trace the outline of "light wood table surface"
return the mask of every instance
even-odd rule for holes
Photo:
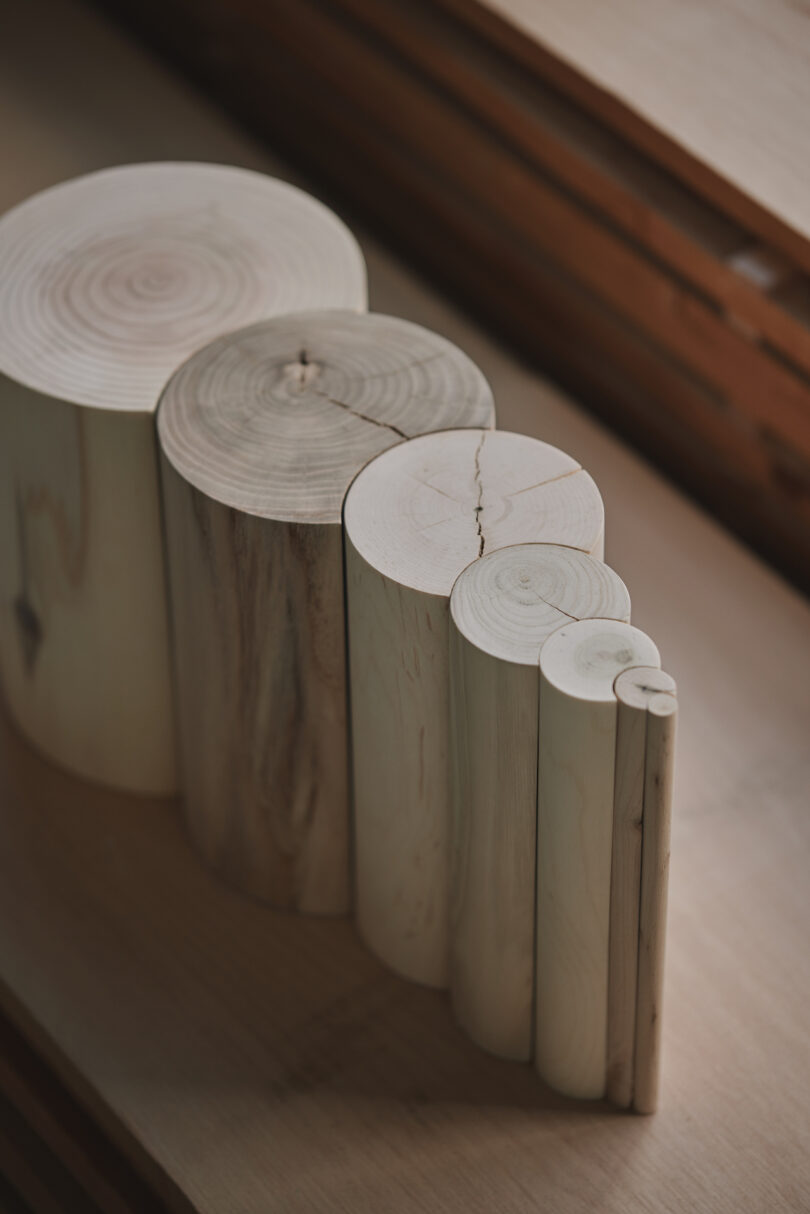
[[[72,779],[41,760],[6,727],[3,732],[0,874],[0,1003],[173,1209],[235,1214],[251,1211],[429,1211],[433,1214],[584,1210],[754,1212],[810,1209],[810,606],[554,387],[513,359],[374,242],[366,240],[373,306],[437,329],[477,359],[495,389],[501,424],[564,447],[596,477],[607,509],[607,557],[631,589],[634,623],[652,635],[679,687],[680,729],[673,836],[662,1108],[653,1118],[637,1118],[551,1096],[527,1065],[504,1063],[481,1053],[454,1028],[446,995],[412,985],[386,972],[359,944],[349,923],[285,916],[230,892],[200,867],[183,836],[175,803],[116,796]],[[280,170],[264,152],[92,12],[69,3],[31,0],[7,13],[0,51],[0,206],[66,176],[123,160],[191,156]]]

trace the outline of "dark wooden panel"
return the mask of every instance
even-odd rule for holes
[[[157,1214],[165,1209],[119,1152],[109,1143],[87,1112],[82,1108],[35,1051],[6,1017],[0,1014],[0,1175],[5,1176],[13,1192],[34,1211],[73,1211],[77,1214]],[[0,1210],[4,1208],[0,1189]]]
[[[405,6],[397,0],[331,0],[332,7],[350,14],[361,27],[442,88],[510,148],[524,156],[542,172],[551,173],[606,220],[757,331],[806,370],[810,370],[810,326],[748,280],[733,257],[751,245],[751,237],[743,227],[689,189],[539,77],[519,64],[505,62],[503,55],[435,5],[415,0]]]
[[[777,210],[767,210],[739,186],[717,172],[710,159],[697,157],[655,123],[567,61],[561,59],[506,18],[509,3],[490,3],[485,0],[435,0],[436,5],[455,15],[466,26],[476,29],[486,41],[498,46],[513,61],[551,81],[565,93],[644,152],[744,226],[781,248],[806,270],[810,272],[810,252],[806,222],[800,231]],[[756,57],[756,42],[766,29],[758,29],[756,4],[749,5],[749,14],[741,11],[742,5],[715,5],[715,10],[723,10],[720,24],[735,22],[735,8],[745,26],[751,55],[738,43],[736,61],[726,58],[726,77],[733,80],[731,87],[722,77],[716,81],[716,101],[730,114],[739,115],[740,106],[735,106],[734,90],[743,91]],[[762,113],[764,128],[770,120],[774,133],[781,117],[786,115],[792,123],[797,145],[804,136],[804,111],[787,89],[783,91],[784,115]],[[802,7],[787,0],[783,7],[792,24],[803,17]],[[616,29],[620,28],[632,6],[626,6],[624,11],[615,13]],[[806,26],[796,42],[800,52],[807,43]],[[681,74],[688,104],[688,69]],[[798,59],[792,55],[791,71],[796,72]],[[689,6],[684,6],[684,21],[690,21]],[[678,0],[673,0],[671,11],[675,14]]]

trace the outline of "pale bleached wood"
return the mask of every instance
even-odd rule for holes
[[[595,616],[629,621],[630,599],[623,582],[606,565],[580,551],[549,544],[525,544],[498,549],[468,567],[455,582],[450,601],[451,772],[452,794],[450,929],[450,989],[455,1016],[476,1043],[503,1057],[527,1061],[532,1055],[534,998],[539,654],[546,637],[569,620]]]
[[[449,843],[449,600],[454,581],[465,567],[483,554],[509,544],[536,540],[560,543],[602,556],[605,513],[593,479],[568,455],[546,444],[513,433],[479,431],[451,431],[424,437],[385,453],[366,467],[350,488],[344,509],[353,758],[356,912],[360,932],[373,951],[400,974],[436,987],[448,984]]]
[[[220,339],[197,354],[169,381],[157,415],[163,470],[184,807],[191,835],[207,862],[237,887],[282,907],[318,913],[344,913],[349,909],[348,782],[341,508],[348,484],[367,460],[411,435],[450,425],[484,425],[494,422],[492,395],[482,374],[460,350],[439,336],[404,320],[343,312],[310,312],[276,319]]]
[[[605,1094],[611,861],[616,734],[615,679],[625,668],[660,664],[656,647],[644,633],[628,624],[604,620],[583,620],[562,626],[545,643],[540,654],[540,712],[539,717],[536,1023],[536,1066],[542,1078],[565,1095],[597,1099]]]
[[[176,787],[175,750],[167,656],[167,625],[153,415],[162,385],[182,360],[221,332],[282,311],[317,306],[364,309],[366,296],[364,260],[351,234],[326,208],[297,189],[257,173],[214,165],[165,163],[110,169],[46,190],[6,213],[0,223],[0,663],[7,702],[21,728],[51,759],[89,778],[143,793],[167,793]]]
[[[650,696],[648,702],[645,759],[638,981],[633,1108],[640,1113],[654,1113],[658,1103],[660,1068],[663,990],[673,776],[674,766],[677,702],[673,694],[662,692]]]
[[[524,1066],[509,1066],[473,1047],[453,1025],[446,999],[386,973],[358,943],[347,922],[279,915],[232,893],[201,870],[177,827],[175,808],[85,787],[38,761],[8,728],[0,730],[0,1000],[174,1212],[202,1214],[314,1214],[440,1211],[444,1214],[527,1214],[532,1205],[559,1214],[647,1214],[660,1208],[728,1214],[799,1214],[810,1186],[809,940],[810,604],[580,408],[491,341],[398,261],[368,244],[376,306],[423,319],[471,352],[494,385],[501,426],[536,434],[573,452],[595,475],[610,510],[608,557],[632,589],[634,614],[659,640],[682,696],[668,932],[664,1110],[655,1118],[622,1117],[553,1096]],[[82,172],[115,156],[208,154],[278,169],[263,151],[91,7],[68,0],[31,0],[8,7],[0,47],[0,133],[6,153],[0,191],[8,201],[66,171]]]
[[[152,417],[130,412],[119,414],[57,402],[0,378],[0,659],[5,697],[18,725],[51,760],[106,784],[158,795],[174,788],[175,779],[163,560],[161,547],[158,481]]]
[[[675,682],[670,676],[656,667],[636,667],[619,674],[614,686],[617,703],[617,715],[611,877],[606,1097],[619,1107],[629,1107],[633,1098],[633,1086],[638,974],[639,910],[641,891],[642,824],[644,800],[647,711],[650,697],[662,692],[675,693]]]

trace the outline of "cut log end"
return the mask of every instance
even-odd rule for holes
[[[501,660],[537,666],[541,646],[551,633],[568,622],[593,616],[628,622],[630,615],[630,598],[624,583],[607,565],[582,551],[555,544],[530,543],[500,548],[470,565],[457,579],[451,595],[451,613],[455,627],[475,647]]]
[[[185,364],[169,382],[159,403],[158,428],[162,452],[181,476],[207,496],[227,506],[268,519],[309,524],[338,524],[348,484],[368,461],[407,437],[458,425],[489,426],[494,424],[493,394],[481,372],[463,352],[443,338],[409,322],[377,314],[321,310],[266,321],[212,343]]]
[[[259,173],[233,167],[188,163],[158,163],[118,167],[82,177],[37,194],[0,219],[0,372],[50,397],[102,408],[153,412],[164,381],[184,359],[219,335],[268,316],[317,307],[366,309],[366,268],[355,238],[332,212],[299,189]]]

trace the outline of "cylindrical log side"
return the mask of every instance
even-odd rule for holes
[[[339,523],[312,525],[258,518],[216,502],[185,481],[164,458],[162,462],[168,556],[171,570],[177,705],[186,820],[192,837],[208,865],[245,892],[306,913],[344,913],[348,906],[348,799],[345,672],[341,532]]]
[[[7,707],[24,734],[54,762],[101,782],[145,794],[166,795],[176,782],[164,573],[153,418],[147,414],[82,408],[23,388],[0,376],[0,664]]]
[[[536,666],[506,662],[480,650],[451,625],[451,799],[449,983],[455,1017],[475,1043],[501,1057],[527,1062],[533,1053],[534,933],[536,878],[536,838],[538,679]]]
[[[651,698],[663,692],[675,696],[675,684],[671,676],[657,668],[637,667],[623,672],[616,680],[617,720],[611,884],[607,1065],[607,1098],[619,1107],[629,1108],[633,1101],[636,1036],[636,1010],[638,987],[642,846],[648,706]]]
[[[633,1108],[640,1113],[652,1113],[657,1109],[659,1089],[663,991],[672,794],[677,716],[677,702],[673,694],[659,693],[650,697],[648,705],[645,759],[638,980]]]

